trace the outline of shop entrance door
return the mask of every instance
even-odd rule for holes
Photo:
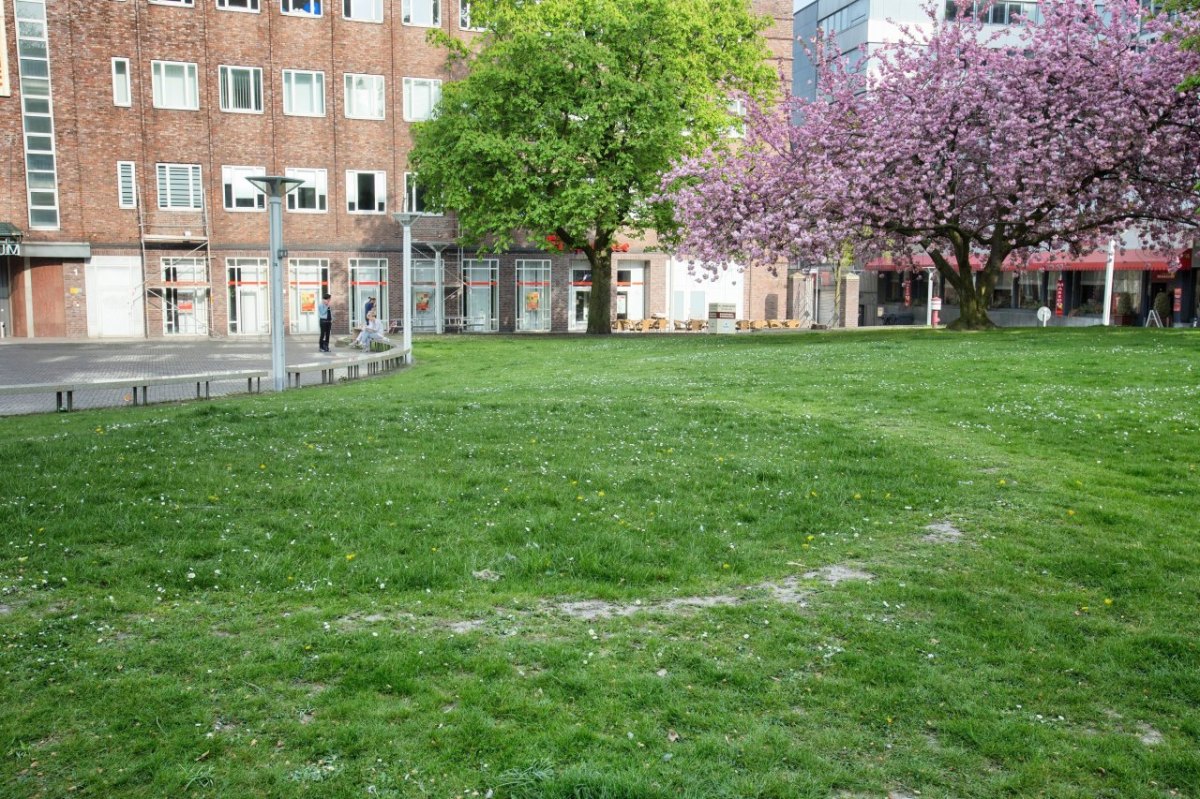
[[[584,268],[573,268],[572,273],[570,307],[571,311],[568,330],[575,332],[583,332],[587,330],[589,308],[592,285],[592,277],[590,269]]]

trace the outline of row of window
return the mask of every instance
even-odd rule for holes
[[[169,211],[195,211],[204,209],[204,199],[201,166],[197,164],[158,163],[156,168],[157,208]],[[353,214],[387,214],[387,173],[383,171],[347,170],[345,174],[346,211]],[[264,167],[222,166],[222,192],[224,209],[228,211],[261,211],[265,209],[265,195],[246,178],[267,175]],[[284,175],[303,181],[300,185],[286,195],[286,207],[288,211],[300,213],[326,213],[328,209],[328,178],[326,169],[287,168]],[[137,208],[136,167],[133,161],[117,161],[118,204],[121,209]],[[428,207],[424,194],[418,186],[414,173],[405,172],[403,181],[404,211],[432,215],[438,213]]]
[[[183,110],[199,110],[198,66],[193,62],[151,61],[152,100],[154,108]],[[219,89],[219,104],[221,111],[237,113],[264,113],[263,71],[260,67],[223,66],[218,67]],[[325,89],[325,73],[320,71],[284,69],[282,73],[283,114],[320,117],[326,114]],[[383,75],[344,73],[344,113],[348,119],[385,119],[385,80]],[[402,79],[403,91],[403,117],[405,121],[421,121],[431,118],[440,99],[442,80],[406,77]],[[114,105],[127,107],[132,105],[131,69],[129,58],[112,58],[113,99]]]
[[[205,335],[209,333],[209,292],[207,259],[192,257],[167,257],[161,263],[164,333],[171,335]],[[268,261],[264,258],[225,258],[225,281],[228,291],[227,317],[229,334],[263,334],[269,332]],[[318,333],[317,309],[320,295],[330,289],[330,260],[322,258],[289,258],[287,292],[289,329],[293,333]],[[495,259],[467,259],[463,261],[464,292],[455,315],[461,314],[468,329],[479,332],[498,331],[498,309],[499,261]],[[374,296],[381,321],[389,319],[389,266],[386,258],[349,258],[348,262],[349,282],[348,304],[351,328],[362,324],[365,302]],[[516,266],[517,291],[524,301],[518,311],[518,329],[548,329],[549,314],[541,313],[549,308],[548,260],[518,260]],[[412,320],[413,330],[437,330],[440,262],[433,259],[414,259],[412,263],[412,304],[402,317]]]
[[[441,0],[401,0],[401,20],[403,24],[421,27],[441,27]],[[379,23],[383,21],[383,0],[342,0],[342,15],[345,20]],[[323,17],[322,0],[280,0],[280,11],[283,15],[316,18]],[[220,10],[254,13],[261,13],[260,0],[215,0],[216,8]],[[459,28],[466,30],[478,30],[470,25],[470,0],[459,0]],[[152,4],[193,7],[195,0],[150,0]]]
[[[1007,25],[1016,24],[1019,17],[1032,20],[1036,22],[1041,21],[1037,2],[996,2],[989,7],[984,3],[976,0],[966,12],[971,16],[977,16],[984,24]],[[957,0],[947,0],[945,7],[945,16],[947,20],[957,19],[961,15]]]

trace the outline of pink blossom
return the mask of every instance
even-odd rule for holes
[[[707,266],[733,261],[748,265],[771,265],[781,260],[831,264],[848,254],[863,260],[887,253],[900,261],[927,255],[968,306],[981,303],[982,322],[1000,267],[1093,250],[1130,227],[1159,249],[1176,249],[1189,241],[1196,217],[1200,162],[1200,96],[1177,87],[1200,68],[1200,53],[1179,47],[1180,37],[1200,34],[1197,15],[1146,18],[1136,0],[1116,0],[1103,16],[1086,0],[1048,0],[1041,5],[1042,20],[1002,28],[984,25],[968,13],[946,23],[929,8],[929,23],[900,27],[900,40],[877,48],[859,72],[836,56],[829,37],[813,42],[820,93],[815,101],[793,99],[780,110],[750,107],[744,140],[677,163],[665,182],[682,228],[681,253]],[[984,267],[973,274],[971,260]]]

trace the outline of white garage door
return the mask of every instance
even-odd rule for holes
[[[87,298],[88,334],[92,338],[113,337],[144,337],[141,258],[134,256],[94,256],[85,265],[85,274]]]

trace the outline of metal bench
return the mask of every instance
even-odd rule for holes
[[[131,389],[133,405],[148,404],[148,387],[196,383],[196,399],[209,399],[211,383],[226,380],[247,379],[247,393],[261,392],[261,379],[269,374],[266,370],[239,370],[227,372],[216,372],[148,377],[133,377],[66,383],[27,384],[0,386],[0,395],[20,395],[54,392],[56,399],[56,411],[73,411],[74,393],[80,391],[115,389]]]
[[[362,377],[362,370],[366,368],[366,374],[371,375],[402,366],[407,362],[407,353],[395,347],[383,351],[353,355],[348,357],[288,365],[287,369],[289,386],[297,387],[301,385],[302,374],[320,372],[322,385],[332,384],[336,382],[336,370],[345,368],[347,380]]]

